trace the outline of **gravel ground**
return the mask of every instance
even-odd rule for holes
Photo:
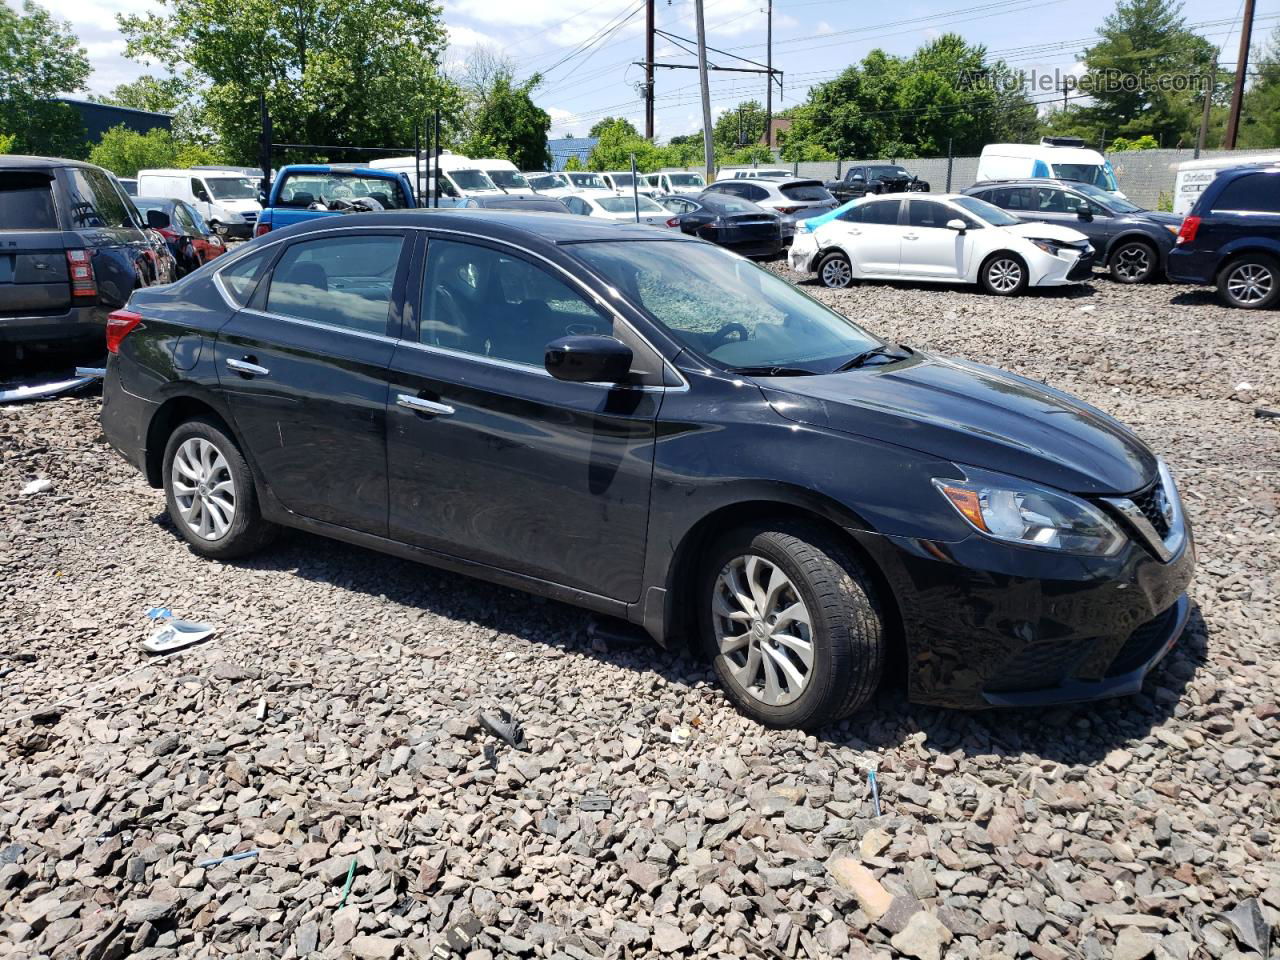
[[[764,731],[729,708],[702,663],[643,644],[592,634],[586,613],[297,533],[254,561],[228,565],[195,558],[166,521],[162,499],[104,445],[94,396],[0,409],[0,954],[29,957],[429,957],[637,957],[641,956],[1118,958],[1265,957],[1266,924],[1280,920],[1280,707],[1280,421],[1255,418],[1256,406],[1280,407],[1280,316],[1220,309],[1207,292],[1168,286],[1124,288],[1100,278],[1094,287],[1002,301],[963,291],[876,285],[818,296],[894,339],[1007,367],[1074,392],[1128,422],[1174,466],[1201,549],[1192,628],[1137,698],[1066,710],[969,714],[910,707],[891,683],[865,712],[819,735]],[[152,604],[219,626],[211,643],[158,661],[139,651]],[[501,704],[522,719],[529,749],[516,751],[479,728],[476,713]],[[865,772],[877,766],[881,815],[875,813]],[[250,849],[258,855],[211,867],[199,862]],[[27,483],[44,477],[52,489],[23,496]]]

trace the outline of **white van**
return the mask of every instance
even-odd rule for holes
[[[670,171],[663,171],[646,175],[645,180],[657,195],[684,194],[695,194],[700,193],[706,189],[706,183],[702,174],[694,172]]]
[[[990,144],[984,147],[980,156],[976,182],[1036,178],[1054,178],[1088,183],[1123,198],[1111,166],[1099,152],[1085,147],[1083,140],[1073,137],[1045,137],[1037,144]]]
[[[529,182],[513,163],[507,160],[494,158],[474,160],[477,167],[486,173],[496,186],[508,194],[517,195],[533,195],[535,192]]]
[[[782,177],[787,178],[796,176],[793,170],[782,168],[755,167],[741,168],[726,167],[719,170],[718,179],[748,179]]]
[[[233,170],[202,170],[194,169],[162,169],[140,170],[137,175],[137,196],[182,200],[196,209],[219,236],[251,237],[261,206],[258,200],[260,180]]]
[[[463,197],[488,195],[502,192],[477,161],[445,150],[439,157],[440,191],[441,197]],[[415,169],[419,172],[418,197],[426,197],[437,168],[429,154],[418,160],[411,156],[373,160],[368,166],[377,169],[384,169],[406,174],[413,181]]]
[[[1280,162],[1280,153],[1239,154],[1233,153],[1228,155],[1182,162],[1177,166],[1172,213],[1186,217],[1203,191],[1221,170],[1239,166],[1255,164],[1267,164]]]

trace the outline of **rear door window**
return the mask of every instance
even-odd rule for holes
[[[267,264],[275,251],[269,248],[240,258],[219,272],[219,277],[223,287],[232,300],[242,307],[248,304]]]
[[[73,228],[127,228],[136,226],[122,195],[103,171],[91,168],[69,167],[64,170],[69,204],[69,225]]]
[[[346,236],[302,241],[291,245],[280,258],[272,273],[267,301],[267,311],[278,315],[312,321],[369,334],[386,335],[389,309],[403,242],[401,236],[355,234]]]
[[[0,173],[0,230],[57,230],[59,225],[54,201],[51,177],[43,173],[16,171],[6,172]]]
[[[832,199],[831,195],[822,185],[815,183],[813,184],[800,184],[788,185],[781,187],[781,191],[788,199],[803,202],[824,202]]]
[[[1213,210],[1226,212],[1237,211],[1280,213],[1280,175],[1267,173],[1257,173],[1241,177],[1228,184],[1213,204]]]
[[[988,191],[980,195],[980,198],[1006,210],[1028,210],[1035,209],[1035,202],[1032,187],[1004,187]]]
[[[862,209],[864,209],[863,222],[870,224],[894,225],[898,223],[900,200],[890,200],[876,201],[865,205]]]
[[[935,201],[913,200],[909,201],[908,222],[910,226],[921,228],[945,228],[948,221],[955,218],[954,214],[944,205]]]

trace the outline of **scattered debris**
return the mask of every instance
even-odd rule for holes
[[[1245,403],[1253,402],[1254,398],[1254,385],[1246,381],[1242,381],[1236,385],[1234,392],[1235,399]]]
[[[153,654],[168,654],[207,640],[215,634],[216,628],[206,624],[176,619],[172,619],[153,633],[151,637],[141,643],[142,648],[147,652]]]
[[[688,726],[681,726],[672,729],[669,734],[670,742],[675,745],[680,746],[686,745],[689,741],[691,736],[691,732]]]
[[[52,481],[46,478],[40,478],[30,482],[22,489],[21,493],[24,497],[48,492],[52,491],[53,487]]]
[[[261,852],[257,848],[220,857],[212,858],[196,862],[197,868],[211,868],[227,862],[238,861],[258,857]]]
[[[1249,898],[1239,903],[1232,911],[1222,915],[1232,928],[1241,944],[1266,957],[1271,937],[1270,927],[1263,915],[1259,904],[1256,898]]]
[[[1269,419],[1280,419],[1280,409],[1274,409],[1262,407],[1257,407],[1255,410],[1255,417]]]
[[[868,769],[867,780],[872,797],[874,810],[874,815],[877,817],[881,816],[881,809],[876,772],[875,767]]]
[[[358,860],[354,858],[350,862],[342,892],[341,900],[338,905],[339,911],[345,906],[351,889],[358,864]]]
[[[524,751],[528,749],[521,725],[505,708],[498,708],[496,714],[481,712],[478,718],[481,725],[492,734],[500,738],[514,749]]]
[[[267,702],[265,697],[261,697],[259,701],[256,713],[256,719],[260,721],[264,721],[267,713]]]
[[[610,810],[612,806],[612,802],[610,798],[607,794],[599,792],[588,792],[579,803],[579,809],[590,812],[606,811]]]
[[[51,397],[79,389],[95,382],[98,377],[92,376],[78,376],[73,378],[37,384],[28,384],[0,389],[0,403],[20,402]]]

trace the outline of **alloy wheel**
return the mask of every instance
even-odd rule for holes
[[[1148,248],[1142,244],[1133,244],[1122,248],[1118,251],[1112,269],[1115,274],[1121,279],[1128,282],[1137,282],[1144,279],[1152,270],[1151,255]]]
[[[851,265],[842,258],[831,258],[823,265],[821,277],[823,284],[830,288],[843,288],[849,286],[852,281]]]
[[[1262,302],[1271,295],[1275,285],[1275,277],[1272,271],[1262,264],[1251,262],[1247,262],[1238,265],[1231,269],[1226,280],[1227,290],[1232,299],[1241,304],[1250,305]]]
[[[745,693],[768,706],[784,706],[795,701],[806,690],[812,675],[814,656],[813,630],[811,616],[795,585],[776,563],[758,555],[738,556],[723,567],[715,582],[711,608],[719,654],[733,679]]]
[[[236,517],[236,490],[228,462],[220,450],[204,437],[191,437],[180,445],[174,455],[170,482],[182,521],[194,534],[205,540],[216,541],[225,536]]]
[[[989,266],[987,272],[988,281],[992,289],[1000,293],[1009,293],[1017,289],[1022,279],[1022,268],[1018,262],[1009,258],[1003,258],[993,261]]]

